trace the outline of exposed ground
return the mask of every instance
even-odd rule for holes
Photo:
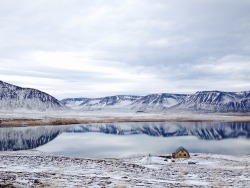
[[[211,155],[209,154],[191,154],[191,159],[178,159],[172,160],[154,156],[147,156],[134,158],[116,159],[95,159],[68,157],[58,156],[41,153],[37,151],[20,151],[18,152],[0,152],[0,187],[90,187],[163,187],[237,187],[237,188],[250,186],[250,155],[242,156]]]
[[[0,112],[0,127],[26,126],[47,125],[58,125],[73,124],[96,123],[100,123],[123,122],[190,122],[213,121],[236,122],[250,122],[250,113],[231,113],[211,114],[207,114],[173,113],[170,114],[166,113],[128,113],[102,112],[84,112],[80,113],[64,112],[48,112],[44,113],[36,112]]]

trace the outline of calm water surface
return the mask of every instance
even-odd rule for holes
[[[0,128],[0,150],[18,150],[35,149],[46,152],[71,156],[96,157],[126,157],[146,155],[151,154],[156,155],[168,153],[172,153],[178,146],[183,146],[191,152],[213,153],[224,154],[250,154],[250,123],[232,123],[210,122],[188,122],[164,123],[160,122],[148,123],[140,123],[110,123],[96,124],[78,125],[56,126],[27,127],[23,128]]]

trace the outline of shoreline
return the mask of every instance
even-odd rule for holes
[[[6,118],[8,119],[1,119],[0,122],[0,128],[17,127],[41,126],[46,125],[53,125],[57,126],[64,125],[88,124],[95,123],[116,123],[137,122],[212,122],[216,121],[221,122],[229,122],[246,123],[250,123],[250,120],[243,120],[235,119],[230,120],[214,119],[215,120],[207,119],[203,119],[183,118],[132,118],[115,118],[95,120],[89,119],[80,120],[78,119],[58,118],[53,118],[49,120],[45,121],[42,119],[29,119],[25,118],[21,119],[19,118],[15,119],[11,118]]]
[[[235,122],[250,123],[250,114],[129,114],[125,113],[115,114],[80,114],[57,114],[59,115],[53,114],[54,115],[39,113],[31,114],[33,113],[23,114],[6,114],[0,113],[0,128],[13,127],[43,126],[44,125],[65,125],[78,124],[101,123],[110,123],[133,122],[210,122],[214,121],[223,122]]]

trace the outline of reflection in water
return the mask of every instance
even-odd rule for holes
[[[64,132],[66,127],[62,126],[63,127],[49,126],[42,126],[38,127],[32,127],[12,128],[0,128],[0,151],[5,151],[9,150],[10,151],[21,150],[32,149],[45,144],[56,138],[60,133]]]
[[[48,152],[70,156],[100,157],[126,157],[148,155],[148,154],[157,155],[166,153],[170,154],[174,151],[180,146],[183,146],[191,152],[208,153],[231,154],[249,154],[250,144],[249,140],[245,139],[228,139],[217,141],[219,140],[211,140],[209,141],[197,139],[197,137],[191,136],[167,137],[154,137],[146,135],[141,134],[137,135],[125,135],[121,136],[117,135],[110,135],[99,133],[63,133],[58,137],[54,140],[48,144],[38,148],[38,150]]]
[[[139,134],[146,134],[152,136],[161,136],[165,137],[178,136],[195,136],[200,139],[211,140],[219,140],[229,138],[236,138],[241,137],[250,138],[250,123],[236,123],[232,122],[228,123],[222,122],[176,122],[172,123],[166,122],[138,122],[136,123],[110,123],[87,125],[79,125],[75,126],[71,129],[68,130],[68,132],[100,132],[108,134],[126,135]]]
[[[250,123],[229,123],[207,122],[183,122],[169,123],[155,122],[153,123],[113,123],[99,124],[56,126],[31,127],[19,128],[4,128],[0,129],[0,150],[20,150],[36,148],[43,151],[67,155],[94,157],[126,157],[136,155],[171,153],[178,147],[182,145],[191,152],[219,153],[226,154],[249,154],[250,148]]]

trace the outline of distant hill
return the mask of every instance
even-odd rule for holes
[[[233,92],[211,91],[199,91],[201,92],[196,92],[196,93],[185,98],[186,99],[172,108],[173,109],[190,111],[211,112],[250,112],[250,93],[249,91],[239,92]]]
[[[73,106],[74,109],[79,109],[83,111],[87,111],[106,110],[117,110],[121,109],[129,110],[129,108],[127,109],[126,108],[130,106],[133,102],[141,98],[140,96],[126,95],[118,95],[114,96],[109,96],[101,98],[87,98],[89,99],[84,98],[84,100],[80,100],[83,98],[77,98],[73,100],[76,102],[73,102],[71,98],[62,100],[65,104],[69,107]],[[81,102],[79,105],[79,101],[81,101]],[[67,104],[70,103],[70,105]],[[71,100],[71,104],[70,102]]]
[[[0,81],[0,109],[3,110],[35,110],[39,111],[54,110],[58,110],[69,109],[58,100],[52,96],[44,92],[35,89],[25,88],[24,88],[7,83],[6,82]]]
[[[90,99],[82,98],[72,98],[64,99],[60,102],[62,102],[69,107],[73,107],[75,109],[79,109],[83,111],[109,110],[135,111],[137,112],[150,111],[161,111],[167,109],[167,108],[180,103],[188,95],[176,94],[160,93],[162,94],[152,94],[145,96],[123,95],[110,96],[101,98],[88,98]],[[82,104],[79,104],[81,100]]]
[[[80,105],[86,101],[90,99],[87,98],[68,98],[61,100],[61,103],[72,109],[80,109],[81,107]]]
[[[142,97],[135,101],[131,104],[131,109],[134,109],[138,111],[160,111],[168,109],[168,108],[180,103],[181,102],[187,97],[187,95],[181,94],[159,93],[161,94],[152,94]]]
[[[91,111],[102,110],[119,111],[146,112],[154,112],[165,111],[174,112],[183,111],[196,112],[211,113],[220,112],[224,113],[229,112],[250,112],[250,91],[236,92],[210,91],[200,91],[193,94],[188,95],[182,94],[175,94],[165,93],[155,94],[151,94],[144,96],[136,96],[122,95],[112,96],[100,98],[81,98],[72,100],[71,98],[62,100],[68,107],[74,106],[74,108],[83,111]],[[83,103],[80,104],[79,100]]]

